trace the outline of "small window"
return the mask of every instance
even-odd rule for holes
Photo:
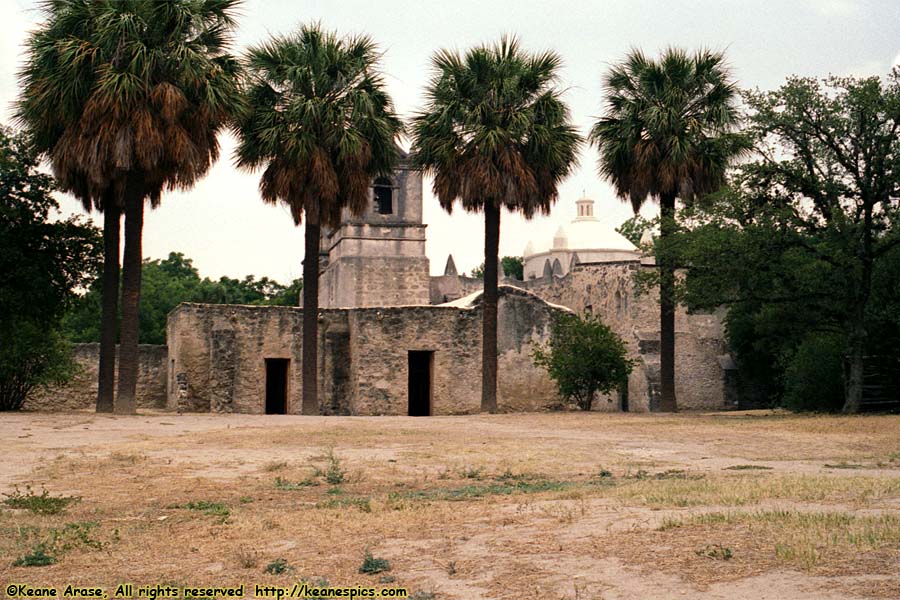
[[[391,181],[385,177],[376,179],[373,187],[374,191],[375,213],[386,215],[393,213],[393,189]]]

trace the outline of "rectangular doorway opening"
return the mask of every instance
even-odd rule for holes
[[[409,374],[408,387],[408,416],[431,416],[431,386],[433,355],[433,351],[408,351],[408,370]]]
[[[265,359],[266,372],[265,393],[265,414],[287,414],[287,390],[289,359],[272,359]]]

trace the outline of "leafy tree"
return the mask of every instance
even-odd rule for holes
[[[279,37],[249,50],[246,61],[249,71],[245,93],[247,108],[238,121],[237,165],[249,169],[264,168],[259,189],[265,202],[287,204],[297,225],[306,218],[303,281],[302,414],[319,414],[317,368],[319,247],[321,226],[338,227],[344,208],[358,216],[368,208],[370,183],[374,177],[390,174],[398,158],[397,138],[403,130],[378,70],[379,51],[369,36],[338,38],[335,33],[325,32],[317,25],[306,25],[297,33]]]
[[[744,167],[728,189],[688,218],[690,232],[672,251],[689,269],[684,296],[690,306],[730,303],[752,318],[755,330],[776,325],[783,342],[772,345],[783,358],[809,356],[810,344],[827,349],[830,356],[839,340],[844,340],[847,363],[843,412],[858,412],[862,396],[865,355],[877,350],[879,342],[898,330],[896,282],[900,281],[900,235],[897,230],[900,165],[900,81],[896,73],[887,79],[830,78],[820,81],[792,77],[776,92],[748,92],[745,99],[751,112],[749,123],[755,142],[755,160]],[[796,369],[787,369],[785,384],[789,388]]]
[[[73,373],[74,367],[68,348],[59,334],[59,320],[79,287],[88,283],[100,257],[101,239],[97,230],[74,217],[50,221],[50,214],[59,208],[51,194],[55,188],[52,178],[38,172],[36,153],[25,142],[23,136],[14,134],[8,129],[0,128],[0,410],[14,410],[20,408],[28,393],[36,386],[64,381]]]
[[[591,129],[590,140],[600,151],[599,170],[613,185],[621,199],[630,201],[636,214],[650,196],[660,203],[660,243],[665,244],[675,232],[676,199],[688,204],[723,185],[727,167],[744,148],[743,138],[731,132],[738,120],[737,88],[730,79],[722,54],[703,50],[690,55],[681,49],[668,48],[657,62],[636,49],[620,64],[612,67],[604,79],[607,91],[606,112]],[[665,253],[658,261],[660,298],[660,410],[677,411],[674,382],[675,266]]]
[[[442,207],[449,212],[458,199],[465,211],[485,213],[485,242],[482,353],[482,411],[496,412],[498,263],[501,208],[518,211],[530,219],[538,210],[546,214],[557,198],[559,184],[574,166],[581,139],[571,123],[568,110],[555,86],[562,59],[553,52],[530,54],[522,50],[516,40],[504,37],[497,45],[472,48],[463,55],[445,50],[439,51],[432,59],[434,75],[426,90],[426,108],[413,119],[413,158],[417,166],[434,175],[434,190]]]
[[[839,411],[844,403],[843,368],[843,357],[848,341],[839,333],[812,333],[800,342],[791,354],[785,356],[784,373],[784,395],[780,405],[792,410],[825,410],[831,412]]]
[[[86,207],[105,210],[106,291],[97,410],[134,413],[142,265],[141,247],[144,201],[158,205],[163,189],[188,189],[203,176],[219,155],[217,134],[228,122],[240,99],[237,83],[238,64],[228,53],[237,0],[125,0],[119,1],[53,0],[40,4],[46,20],[28,39],[26,62],[20,76],[22,90],[18,107],[18,119],[30,129],[39,151],[48,155],[61,188],[79,198]],[[125,210],[125,245],[122,271],[120,357],[117,399],[113,404],[112,379],[114,370],[113,321],[116,311],[114,291],[118,278],[118,206]]]
[[[266,299],[265,304],[275,306],[298,306],[300,302],[300,298],[303,288],[303,282],[302,278],[295,278],[291,283],[286,286],[280,286]]]
[[[627,352],[623,341],[595,315],[580,316],[570,313],[562,313],[554,317],[549,346],[535,349],[533,356],[536,365],[547,369],[549,375],[557,384],[560,395],[583,410],[591,410],[595,392],[610,393],[625,381],[633,368],[633,361],[627,358]]]
[[[623,236],[636,246],[640,247],[641,243],[641,239],[645,231],[649,230],[653,231],[658,226],[659,222],[658,218],[650,219],[646,219],[639,214],[634,214],[633,216],[622,223],[614,230]]]
[[[503,274],[507,277],[513,278],[522,281],[524,278],[524,265],[522,257],[517,257],[503,256],[500,261]],[[472,277],[479,278],[484,278],[484,261],[472,271]]]

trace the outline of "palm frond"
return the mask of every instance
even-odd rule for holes
[[[378,70],[380,52],[369,36],[339,37],[333,32],[323,30],[320,24],[310,24],[291,34],[274,38],[248,50],[245,59],[247,75],[244,87],[244,107],[235,122],[238,144],[235,153],[236,165],[249,170],[264,168],[260,186],[264,201],[287,204],[297,225],[304,217],[332,227],[339,223],[343,208],[360,215],[368,205],[370,182],[374,177],[391,172],[398,158],[397,141],[404,129]]]

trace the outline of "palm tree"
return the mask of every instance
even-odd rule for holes
[[[286,204],[297,226],[305,219],[305,252],[303,267],[302,414],[319,414],[317,365],[319,248],[321,226],[338,227],[344,208],[357,216],[368,208],[372,178],[390,173],[398,157],[396,142],[403,129],[378,71],[379,52],[368,36],[338,38],[334,32],[324,32],[318,24],[303,26],[298,33],[275,38],[249,50],[246,59],[248,74],[245,88],[246,110],[237,121],[238,146],[235,159],[239,167],[250,169],[264,168],[259,186],[264,202]]]
[[[112,408],[118,273],[119,211],[125,212],[125,247],[123,264],[119,380],[115,412],[134,413],[137,365],[143,212],[145,199],[158,206],[163,189],[190,189],[218,157],[217,134],[228,122],[241,99],[237,83],[238,64],[227,52],[234,23],[233,13],[240,0],[105,0],[47,0],[41,5],[46,21],[29,37],[27,62],[19,75],[22,89],[16,118],[31,131],[38,150],[47,155],[63,190],[76,195],[87,209],[104,210],[105,261],[98,411]]]
[[[485,212],[485,261],[483,305],[482,371],[482,411],[495,412],[497,408],[497,273],[501,208],[520,212],[529,219],[539,210],[546,215],[557,198],[557,186],[574,166],[581,139],[570,122],[569,112],[555,86],[561,60],[555,52],[529,54],[520,49],[518,41],[504,36],[498,44],[473,48],[461,56],[457,52],[439,51],[432,59],[434,75],[426,91],[428,105],[413,121],[413,163],[434,176],[433,189],[442,207],[450,213],[457,199],[468,212]]]
[[[688,203],[721,187],[728,166],[745,148],[743,138],[732,131],[739,119],[737,103],[738,90],[731,80],[722,54],[705,50],[690,55],[681,49],[669,48],[656,62],[634,49],[621,64],[613,66],[606,75],[606,114],[594,124],[589,139],[600,151],[599,172],[613,184],[620,198],[630,202],[636,214],[649,196],[659,200],[661,217],[660,240],[664,249],[674,230],[676,198]],[[660,252],[660,347],[661,359],[660,411],[677,411],[674,383],[674,266],[670,252]]]

